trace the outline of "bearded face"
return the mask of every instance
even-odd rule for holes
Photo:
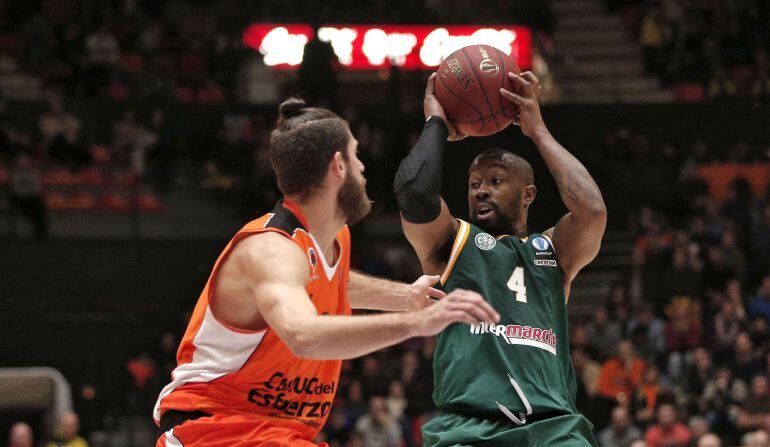
[[[480,165],[470,171],[468,195],[470,222],[488,233],[497,236],[509,234],[513,234],[515,223],[520,220],[522,209],[522,185],[507,169],[494,165]]]
[[[353,225],[363,219],[371,211],[372,203],[366,193],[364,175],[355,175],[352,169],[348,169],[345,178],[344,182],[337,195],[337,209],[346,219],[347,225]]]

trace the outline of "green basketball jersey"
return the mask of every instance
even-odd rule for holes
[[[476,325],[452,324],[439,334],[434,359],[434,403],[441,409],[458,411],[496,419],[506,416],[517,424],[558,414],[577,414],[575,403],[576,383],[569,353],[567,311],[563,282],[563,271],[557,260],[551,241],[547,236],[536,233],[524,239],[508,236],[496,238],[461,220],[447,267],[441,279],[441,288],[448,293],[457,288],[478,291],[501,315],[500,323],[483,323]]]

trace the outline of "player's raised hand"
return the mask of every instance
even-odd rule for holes
[[[513,123],[521,127],[522,133],[531,138],[538,132],[547,129],[542,119],[538,100],[541,90],[540,81],[530,72],[524,72],[519,75],[512,73],[508,73],[509,77],[514,84],[516,92],[514,92],[501,88],[500,92],[502,96],[515,103],[519,109],[519,115]]]
[[[458,133],[454,127],[449,121],[444,110],[435,95],[435,81],[437,74],[434,72],[429,78],[427,82],[423,104],[425,117],[434,116],[441,117],[446,124],[449,134],[447,140],[452,141],[457,141],[466,137],[466,135]]]
[[[446,295],[444,292],[433,287],[440,279],[440,275],[424,275],[408,286],[408,293],[406,306],[407,310],[418,310],[436,303],[436,300],[443,299]]]
[[[480,322],[496,322],[500,321],[500,316],[490,304],[478,293],[466,290],[456,289],[435,304],[420,311],[419,325],[417,331],[419,336],[429,336],[434,335],[453,323],[476,324]]]

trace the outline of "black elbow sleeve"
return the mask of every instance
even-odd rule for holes
[[[435,117],[430,117],[427,121],[420,137],[412,150],[399,166],[394,179],[394,190],[403,217],[408,221],[414,223],[427,223],[433,221],[439,216],[441,209],[440,195],[442,184],[441,179],[446,138],[448,134],[446,126],[442,119]]]

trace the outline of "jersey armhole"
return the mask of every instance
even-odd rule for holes
[[[278,228],[266,226],[262,228],[239,231],[233,238],[213,267],[209,279],[209,285],[206,298],[211,315],[218,323],[227,329],[237,333],[247,334],[265,332],[270,326],[256,330],[250,330],[236,327],[226,323],[215,315],[213,304],[216,298],[215,293],[218,274],[221,267],[230,256],[238,243],[247,238],[261,234],[271,233],[275,233],[285,237],[290,240],[294,241],[290,234]]]
[[[460,219],[458,219],[460,226],[456,234],[450,255],[445,269],[441,276],[440,283],[443,287],[449,277],[456,261],[460,254],[465,244],[470,233],[470,224]]]

